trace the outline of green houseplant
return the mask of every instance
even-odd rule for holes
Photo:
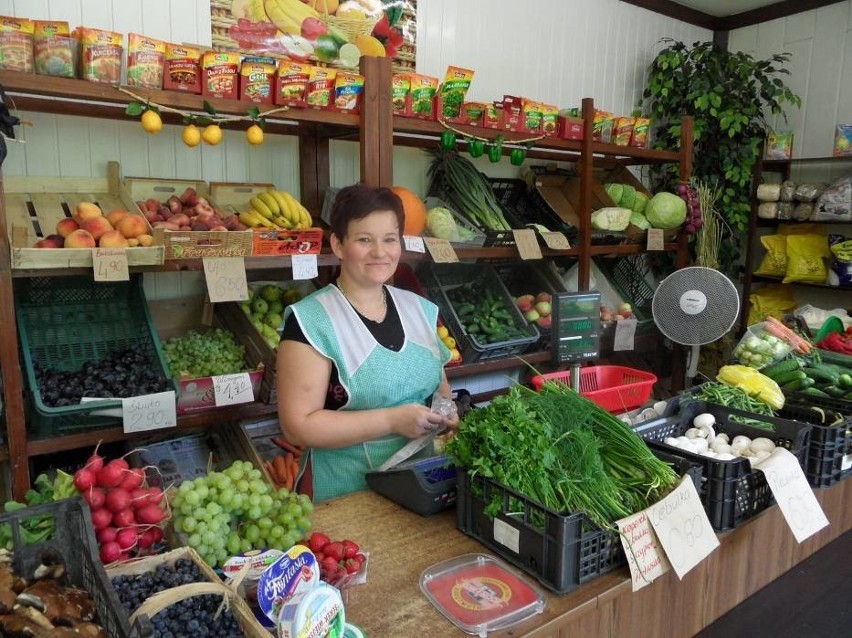
[[[771,128],[766,118],[769,114],[784,114],[783,104],[801,105],[801,98],[788,88],[780,76],[790,72],[782,66],[791,59],[788,53],[776,54],[765,60],[759,60],[747,53],[726,51],[710,42],[694,43],[691,48],[681,42],[666,38],[661,41],[667,44],[651,63],[643,98],[646,110],[657,126],[654,146],[658,148],[674,148],[679,145],[682,115],[691,115],[694,119],[694,177],[705,183],[718,185],[719,191],[718,207],[733,232],[745,230],[749,216],[752,173],[763,141]],[[660,168],[653,176],[656,188],[671,189],[678,178],[676,167]],[[721,256],[728,266],[736,257],[736,253]]]

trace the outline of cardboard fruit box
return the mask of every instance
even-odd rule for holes
[[[154,233],[155,242],[164,245],[166,259],[199,259],[207,257],[230,257],[247,256],[251,254],[252,234],[251,230],[241,231],[184,231],[155,228]],[[213,209],[217,207],[211,195],[206,182],[195,180],[169,180],[165,179],[128,177],[121,181],[120,190],[123,197],[134,204],[135,210],[143,212],[137,203],[150,199],[163,203],[173,196],[179,197],[189,188],[194,189],[197,195],[206,199]]]
[[[119,180],[119,167],[117,162],[108,162],[107,177],[90,178],[5,176],[3,180],[5,199],[5,211],[10,239],[12,269],[31,269],[77,267],[93,267],[92,248],[36,248],[35,243],[56,232],[57,223],[70,218],[79,202],[90,202],[97,205],[105,215],[116,209],[126,210],[135,215],[141,215],[134,202],[121,191]],[[161,265],[164,261],[163,242],[155,237],[153,245],[146,247],[139,246],[126,249],[128,266]],[[153,234],[150,224],[142,217],[148,234]]]
[[[215,304],[205,303],[204,297],[191,297],[182,299],[155,301],[150,302],[151,313],[161,341],[174,336],[180,336],[192,329],[202,332],[214,327],[222,328],[231,332],[240,341],[245,332],[243,325],[234,323],[232,316],[222,310],[224,304]],[[216,407],[213,377],[196,378],[176,378],[175,381],[179,388],[177,403],[178,414]],[[264,362],[250,362],[246,355],[246,363],[249,368],[248,374],[252,390],[252,396],[255,401],[259,398],[261,384],[264,374]]]

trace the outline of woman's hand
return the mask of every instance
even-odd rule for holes
[[[407,404],[391,409],[396,410],[394,432],[400,435],[412,439],[441,430],[446,425],[446,419],[439,414],[433,412],[426,406],[419,404]]]

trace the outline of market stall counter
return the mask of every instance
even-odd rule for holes
[[[778,507],[774,505],[730,533],[720,535],[721,546],[680,581],[672,571],[634,594],[626,567],[604,575],[563,596],[547,593],[545,612],[493,636],[527,636],[541,638],[576,636],[689,637],[852,527],[852,481],[845,480],[829,488],[814,491],[831,524],[800,545],[795,540]],[[370,554],[368,582],[346,590],[346,618],[373,637],[432,635],[465,635],[442,616],[419,590],[420,573],[436,563],[467,553],[493,553],[456,529],[454,509],[424,519],[380,496],[367,490],[317,505],[313,526],[335,538],[353,538]]]

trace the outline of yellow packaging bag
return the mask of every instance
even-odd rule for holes
[[[798,282],[821,283],[826,282],[828,274],[824,260],[831,256],[826,235],[790,235],[787,239],[787,264],[786,275],[783,280],[784,283]]]
[[[723,366],[716,377],[718,381],[744,390],[750,395],[765,403],[771,408],[776,411],[783,408],[785,400],[784,394],[776,382],[754,368],[742,365],[737,364]]]
[[[787,237],[783,235],[765,235],[760,238],[761,243],[765,249],[766,253],[759,267],[755,272],[757,275],[782,277],[786,274],[787,264]]]
[[[750,307],[747,324],[752,325],[764,321],[767,316],[772,316],[780,320],[786,314],[792,313],[799,305],[793,294],[791,287],[783,284],[769,284],[761,287],[749,297]]]

